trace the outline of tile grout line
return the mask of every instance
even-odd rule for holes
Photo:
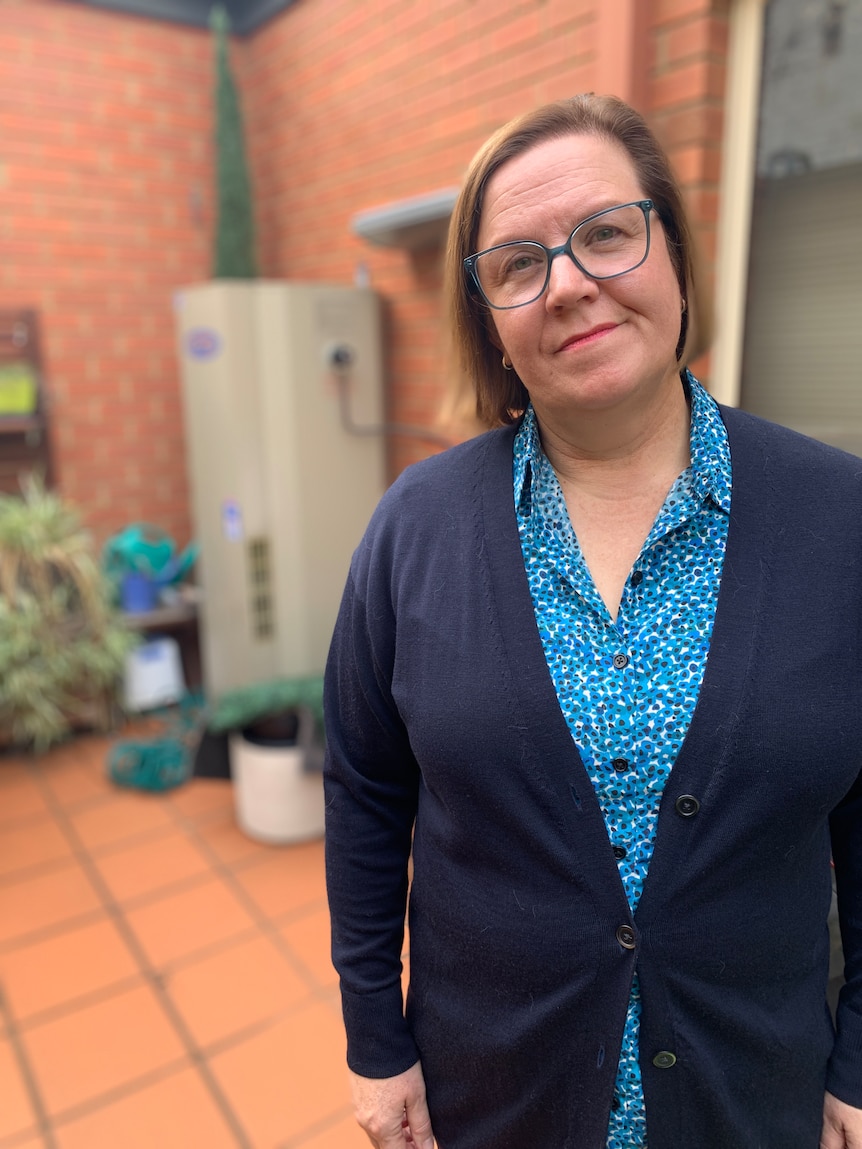
[[[271,940],[293,968],[311,989],[313,999],[332,1009],[340,1019],[342,1015],[340,1000],[334,1003],[332,995],[315,981],[302,960],[295,955],[291,947],[282,936],[274,922],[264,913],[238,880],[232,868],[221,859],[203,836],[199,834],[197,822],[172,806],[171,812],[182,829],[188,833],[211,861],[213,871],[221,876],[238,897],[258,925],[262,934]],[[335,1126],[347,1117],[353,1116],[353,1109],[346,1105],[343,1109],[278,1144],[274,1149],[301,1149],[308,1139]],[[239,1044],[238,1040],[225,1039],[225,1047],[229,1048]],[[256,860],[239,867],[243,870],[255,868]],[[276,1018],[262,1024],[262,1030],[276,1023]],[[221,1043],[217,1043],[217,1051],[221,1051]]]
[[[172,809],[172,816],[176,817],[181,828],[193,837],[196,845],[201,849],[211,863],[212,870],[222,878],[250,914],[259,930],[274,943],[276,947],[307,986],[315,999],[328,1001],[329,997],[280,934],[279,927],[264,913],[238,880],[234,872],[215,852],[205,838],[198,833],[197,824],[179,811]],[[254,868],[255,862],[250,862],[240,868],[244,870]]]
[[[345,1106],[340,1110],[319,1121],[315,1122],[301,1133],[289,1137],[284,1141],[280,1142],[273,1149],[302,1149],[302,1146],[307,1144],[309,1139],[336,1127],[340,1122],[354,1115],[351,1106]]]
[[[54,1124],[62,1125],[87,1116],[125,1097],[131,1096],[150,1085],[166,1080],[175,1075],[186,1065],[186,1057],[175,1060],[107,1090],[101,1094],[73,1104],[49,1117]]]
[[[0,1013],[5,1018],[6,1033],[25,1085],[36,1119],[39,1130],[45,1141],[47,1149],[57,1149],[50,1120],[37,1081],[22,1043],[15,1019],[8,1007],[2,985],[0,985]]]
[[[47,925],[40,926],[27,932],[15,935],[0,941],[0,954],[11,953],[31,945],[37,945],[57,937],[72,930],[94,924],[104,916],[103,908],[95,910],[89,910]]]
[[[166,991],[160,974],[151,964],[125,916],[84,846],[74,826],[61,803],[57,800],[46,779],[37,775],[37,783],[41,789],[47,805],[70,844],[74,854],[103,903],[105,910],[121,934],[136,961],[145,980],[152,988],[164,1012],[173,1026],[210,1095],[224,1118],[240,1149],[255,1149],[217,1081],[205,1056],[197,1046],[185,1023]],[[52,1142],[47,1149],[56,1149],[56,1143]]]
[[[140,982],[140,974],[136,973],[109,983],[69,999],[48,1006],[20,1018],[18,1024],[21,1032],[25,1032],[54,1022],[72,1014],[80,1009],[85,1009],[109,1000],[134,988]]]

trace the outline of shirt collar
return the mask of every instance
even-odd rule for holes
[[[726,430],[717,403],[687,368],[682,381],[691,405],[690,469],[693,488],[702,499],[709,499],[729,514],[731,498],[731,462]],[[549,465],[541,445],[537,420],[531,403],[529,404],[514,442],[513,474],[515,503],[519,514],[530,515],[533,483],[544,467]]]
[[[730,512],[732,480],[730,452],[726,429],[717,402],[687,369],[683,381],[691,403],[690,453],[692,481],[695,489],[704,499],[709,498],[726,513]]]

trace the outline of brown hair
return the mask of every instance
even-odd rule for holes
[[[682,295],[686,301],[677,348],[677,361],[681,369],[706,349],[709,341],[709,309],[692,235],[678,185],[666,155],[641,115],[617,97],[583,94],[546,105],[521,116],[500,128],[479,150],[472,161],[451,217],[446,258],[445,283],[453,348],[474,391],[478,418],[487,425],[511,423],[528,404],[528,392],[515,372],[503,369],[500,349],[491,341],[489,309],[468,279],[462,261],[476,249],[485,189],[490,178],[504,163],[547,140],[572,135],[597,135],[616,142],[625,149],[639,176],[644,195],[652,200],[665,232],[668,249]]]

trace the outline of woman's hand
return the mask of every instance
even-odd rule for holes
[[[820,1149],[862,1149],[862,1109],[848,1105],[827,1092],[824,1103],[824,1118],[820,1141]]]
[[[365,1078],[349,1071],[355,1116],[376,1149],[434,1149],[434,1141],[426,1099],[425,1085],[421,1065],[418,1061],[410,1069],[394,1077],[382,1079]]]

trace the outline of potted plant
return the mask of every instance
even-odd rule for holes
[[[22,484],[22,497],[0,494],[0,742],[42,751],[77,729],[109,730],[117,713],[117,694],[126,656],[139,640],[126,629],[113,607],[87,532],[83,529],[77,513],[56,494],[46,491],[41,480],[31,477]]]
[[[209,726],[213,733],[227,733],[231,773],[235,790],[237,819],[241,829],[251,838],[274,844],[297,842],[321,836],[324,828],[322,709],[322,679],[318,677],[280,678],[231,691],[222,696],[215,705]]]

